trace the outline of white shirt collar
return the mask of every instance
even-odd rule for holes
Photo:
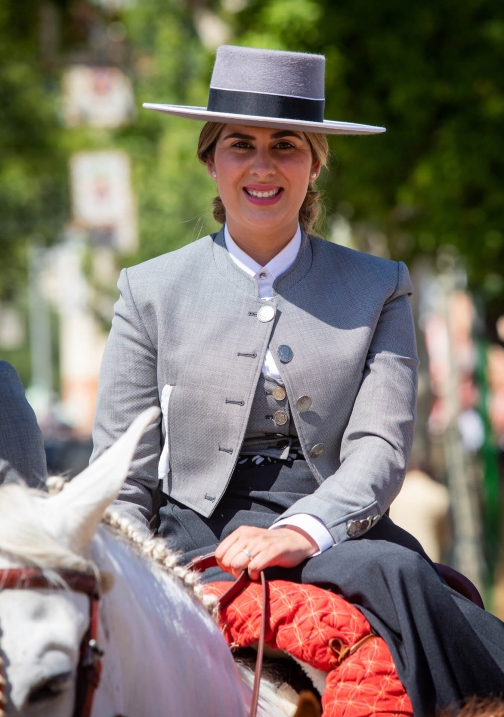
[[[286,246],[263,267],[242,250],[234,241],[228,231],[227,225],[224,225],[225,244],[234,262],[244,271],[251,276],[255,276],[262,270],[269,272],[275,279],[289,269],[294,262],[297,256],[301,245],[302,236],[299,224],[294,236]]]

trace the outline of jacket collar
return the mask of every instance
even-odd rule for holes
[[[224,226],[217,234],[213,234],[213,255],[218,271],[228,280],[250,295],[259,298],[258,281],[238,267],[231,257],[226,247],[224,231]],[[301,246],[294,262],[286,272],[277,277],[273,284],[273,296],[282,293],[298,282],[306,275],[312,264],[312,250],[310,237],[302,232]]]

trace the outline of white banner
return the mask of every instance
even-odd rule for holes
[[[63,116],[66,126],[71,127],[86,125],[96,127],[113,128],[126,124],[131,121],[134,113],[134,98],[130,79],[120,70],[113,67],[92,67],[81,65],[75,65],[65,70],[62,81],[63,91]]]
[[[130,158],[127,154],[119,150],[80,152],[71,157],[71,182],[74,220],[85,227],[95,231],[95,241],[100,244],[111,246],[122,252],[130,252],[136,249],[137,243],[136,205],[131,186]]]

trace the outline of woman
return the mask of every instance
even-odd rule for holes
[[[116,439],[143,408],[160,403],[163,418],[145,434],[116,507],[144,532],[157,513],[159,531],[187,560],[215,548],[222,572],[209,571],[208,580],[229,578],[247,567],[253,579],[265,567],[270,577],[329,586],[357,605],[387,642],[417,715],[427,714],[470,694],[493,695],[504,685],[504,625],[447,589],[418,543],[385,515],[401,486],[411,446],[415,413],[417,360],[409,294],[412,287],[405,265],[354,252],[309,235],[319,203],[313,184],[328,156],[325,134],[373,134],[384,128],[323,120],[324,57],[226,46],[219,48],[211,83],[208,109],[150,104],[147,108],[206,121],[197,152],[218,187],[214,212],[224,229],[182,249],[124,271],[119,282],[121,293],[103,362],[94,434],[96,457]],[[161,480],[161,506],[155,511],[152,499]]]

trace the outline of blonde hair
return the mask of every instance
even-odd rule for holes
[[[311,233],[322,212],[321,192],[316,189],[313,181],[309,181],[306,195],[299,212],[299,222],[303,231]],[[203,127],[199,137],[197,153],[198,159],[205,165],[213,156],[216,143],[225,123],[207,122]],[[320,162],[322,166],[327,167],[329,155],[329,146],[325,135],[311,132],[303,132],[311,148],[313,159]],[[218,195],[212,200],[213,214],[216,221],[223,224],[226,218],[226,212],[222,199]]]

